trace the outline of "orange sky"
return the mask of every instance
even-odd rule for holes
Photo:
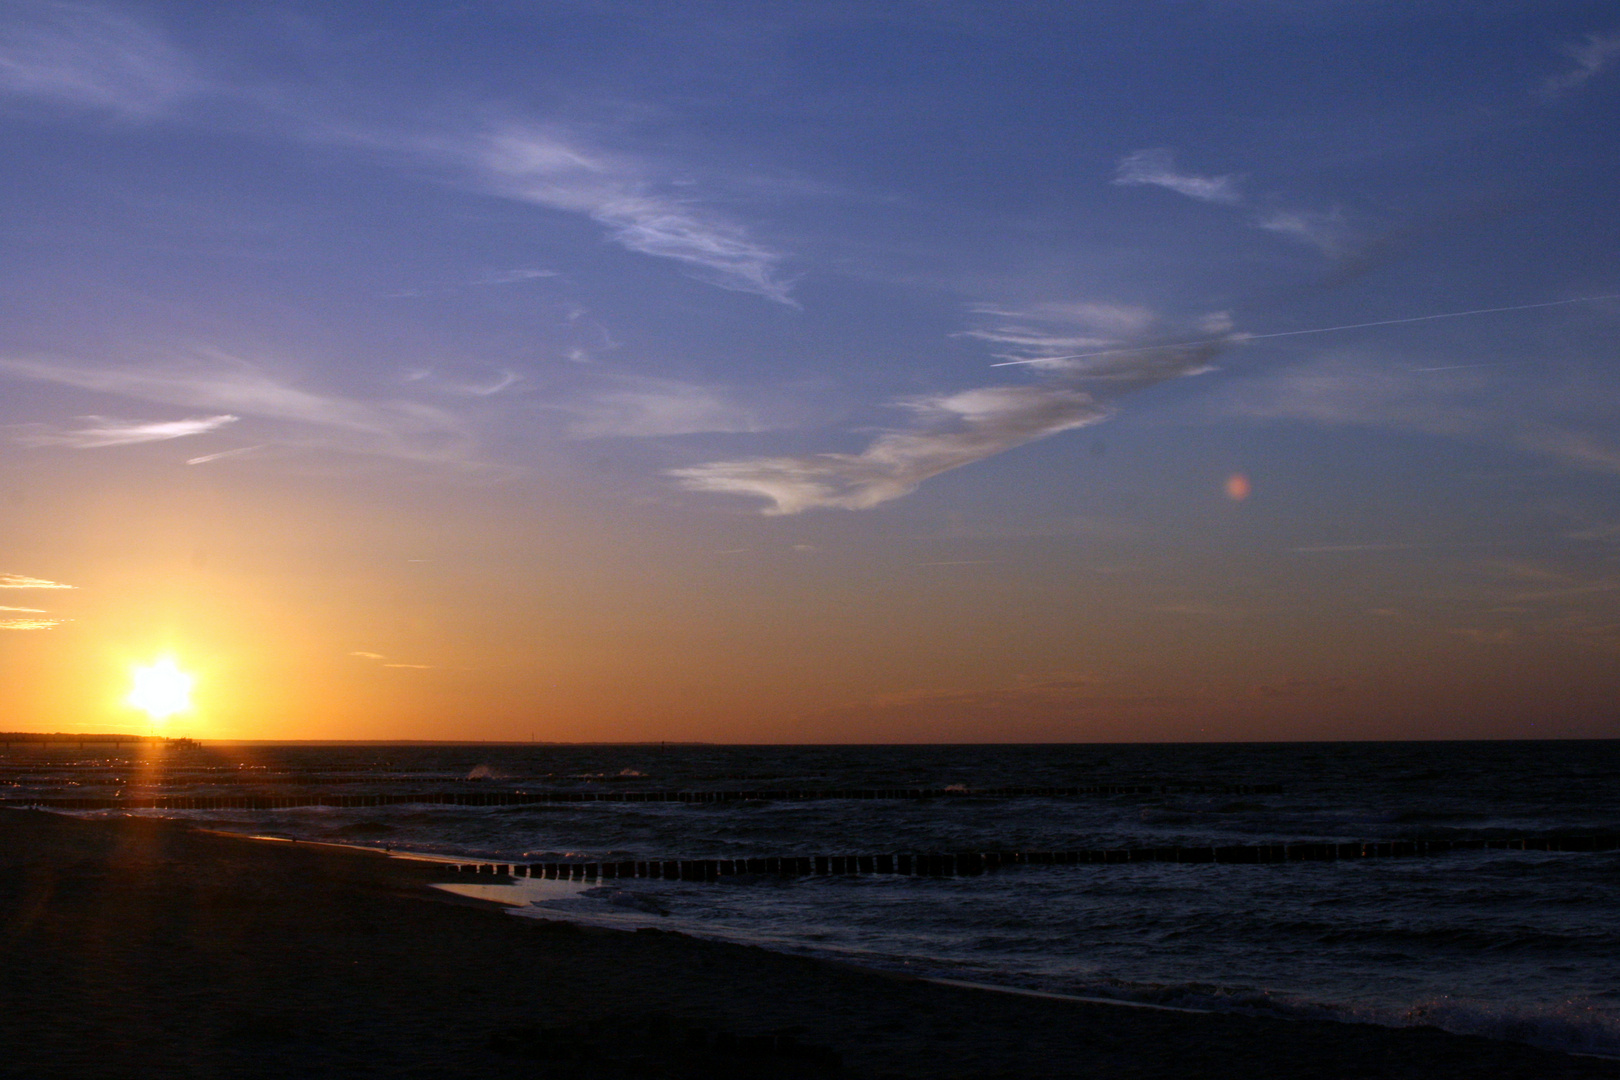
[[[784,741],[982,741],[1348,738],[1601,735],[1613,676],[1601,673],[1603,654],[1532,640],[1479,640],[1407,611],[1368,616],[1369,594],[1407,590],[1411,567],[1323,583],[1311,554],[1284,560],[1246,549],[1247,514],[1264,510],[1264,494],[1238,505],[1221,497],[1226,474],[1214,469],[1198,519],[1216,533],[1202,550],[1160,550],[1141,536],[951,534],[948,503],[879,541],[857,535],[852,515],[821,518],[783,538],[780,523],[738,514],[717,520],[665,505],[589,506],[563,482],[478,484],[453,474],[284,476],[271,469],[225,487],[201,469],[153,492],[138,474],[62,474],[41,469],[9,481],[17,514],[3,529],[13,561],[74,589],[7,589],[6,596],[65,620],[46,632],[7,634],[3,655],[9,727],[48,730],[148,729],[146,719],[124,704],[132,666],[167,653],[197,679],[194,712],[167,720],[162,730],[207,738],[357,738]]]

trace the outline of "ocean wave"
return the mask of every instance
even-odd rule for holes
[[[1175,789],[1106,797],[714,803],[314,806],[273,810],[104,810],[83,815],[175,817],[210,828],[357,844],[487,863],[580,862],[928,851],[997,851],[1592,834],[1620,832],[1620,742],[1596,744],[1099,747],[343,747],[257,748],[244,761],[275,781],[274,795],[566,786],[582,790],[1058,786],[1149,783]],[[972,878],[864,877],[591,882],[614,892],[569,898],[549,917],[647,924],[912,972],[1145,1004],[1448,1029],[1580,1053],[1620,1054],[1619,999],[1601,995],[1620,968],[1620,910],[1612,901],[1620,854],[1484,850],[1411,858],[1254,865],[1017,866]],[[92,779],[110,793],[152,778],[110,759],[94,767],[19,763],[0,779],[10,797],[84,793]],[[246,794],[270,789],[222,751],[211,773],[202,759],[159,776],[164,793],[218,796],[233,774]],[[1178,782],[1211,786],[1283,783],[1281,792],[1254,795],[1180,790]],[[671,914],[636,907],[639,896]]]
[[[1065,990],[1077,996],[1112,999],[1131,1003],[1285,1018],[1373,1024],[1389,1027],[1432,1027],[1451,1032],[1526,1044],[1557,1051],[1620,1058],[1620,1008],[1614,1003],[1576,996],[1557,1002],[1515,1004],[1439,996],[1405,1005],[1358,1003],[1326,1003],[1299,996],[1252,988],[1229,988],[1197,983],[1158,985],[1110,981],[1070,984]]]

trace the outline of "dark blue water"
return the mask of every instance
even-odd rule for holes
[[[14,750],[2,773],[14,797],[52,794],[389,792],[574,787],[588,790],[1067,786],[1101,783],[1282,784],[1280,794],[1148,794],[1068,797],[689,804],[615,803],[161,812],[221,828],[344,841],[487,861],[608,860],[834,854],[1496,837],[1620,832],[1620,742],[940,747],[214,746],[143,769],[89,748],[42,755]],[[1424,858],[1260,865],[1019,866],[981,877],[945,879],[881,876],[689,883],[639,880],[520,894],[528,914],[620,925],[649,924],[959,979],[1143,1002],[1446,1027],[1570,1050],[1620,1055],[1620,854],[1471,851]]]

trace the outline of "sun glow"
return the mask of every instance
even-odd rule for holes
[[[128,704],[147,713],[153,721],[160,721],[178,713],[187,712],[192,708],[190,696],[194,681],[192,677],[179,670],[173,658],[164,657],[147,666],[137,666],[132,671],[134,685],[126,700]]]

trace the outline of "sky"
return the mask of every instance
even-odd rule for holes
[[[815,0],[117,3],[0,0],[0,728],[18,731],[156,730],[205,738],[793,742],[1023,742],[1614,737],[1620,725],[1620,9],[1587,0],[1141,0],[1124,3]],[[159,722],[128,705],[133,669],[166,657],[196,680],[191,710]]]

